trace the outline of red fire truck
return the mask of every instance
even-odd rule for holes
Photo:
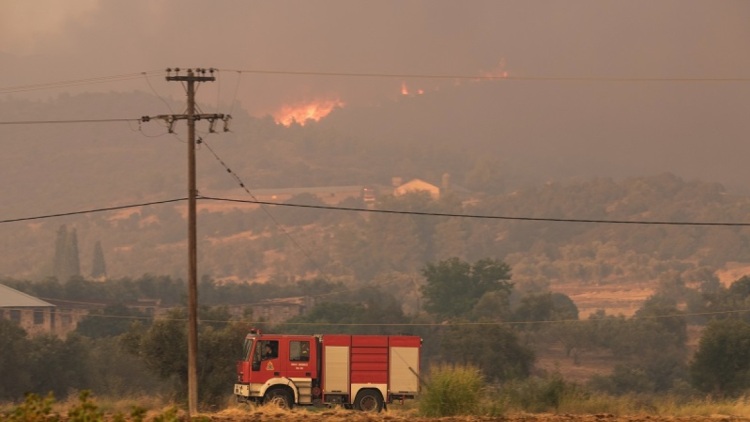
[[[244,340],[243,359],[237,363],[237,382],[234,386],[234,393],[239,401],[262,403],[274,402],[283,407],[290,408],[294,405],[341,405],[371,412],[381,411],[386,403],[415,397],[419,389],[419,378],[421,338],[414,336],[360,335],[289,335],[263,334],[258,330],[251,330]]]

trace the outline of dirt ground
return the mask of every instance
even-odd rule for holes
[[[286,421],[321,422],[452,422],[625,422],[723,422],[746,421],[750,419],[735,416],[723,415],[699,416],[681,416],[677,417],[645,415],[619,416],[608,414],[575,415],[571,414],[534,414],[512,415],[495,417],[483,416],[462,416],[433,418],[386,414],[372,415],[350,411],[346,413],[336,412],[281,412],[277,413],[259,412],[249,412],[242,414],[202,414],[192,419],[193,421],[208,422],[275,422]],[[188,421],[187,416],[183,413],[176,415],[176,419],[170,418],[164,419],[160,416],[147,416],[137,421]],[[105,415],[103,421],[130,421],[135,419],[120,416],[115,418],[110,415]],[[62,422],[71,421],[66,415],[60,415],[57,421]],[[29,419],[33,420],[48,420],[46,419]]]
[[[418,417],[410,413],[399,413],[386,412],[379,414],[369,414],[348,410],[329,410],[317,412],[301,411],[285,411],[280,409],[276,411],[266,409],[242,411],[234,410],[205,416],[207,421],[224,422],[255,421],[263,422],[282,421],[331,422],[438,422],[442,421],[475,422],[641,422],[687,422],[710,421],[723,422],[749,420],[744,418],[723,415],[679,417],[644,415],[624,416],[617,416],[609,414],[575,415],[567,414],[519,414],[497,417],[461,416],[454,417],[432,418]]]
[[[219,422],[252,421],[266,422],[275,421],[296,421],[319,422],[339,421],[368,422],[427,422],[450,421],[477,422],[618,422],[666,422],[731,421],[747,420],[741,418],[717,415],[706,417],[702,416],[688,417],[642,416],[617,416],[605,414],[591,415],[559,415],[551,414],[529,415],[522,415],[498,417],[463,416],[438,418],[379,416],[369,416],[360,414],[340,415],[312,414],[308,415],[286,414],[273,415],[265,414],[258,415],[248,414],[249,415],[231,417],[223,416],[211,416],[209,420]]]

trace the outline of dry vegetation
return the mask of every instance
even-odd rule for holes
[[[423,417],[414,409],[398,408],[387,410],[379,414],[371,414],[339,408],[325,409],[296,408],[292,410],[281,409],[275,406],[245,407],[232,407],[216,412],[201,413],[195,420],[222,422],[256,421],[261,422],[281,421],[334,422],[422,422],[455,421],[475,422],[488,421],[525,422],[562,422],[567,421],[590,422],[633,422],[646,421],[653,422],[670,421],[674,422],[703,421],[733,421],[748,420],[750,409],[743,402],[710,408],[696,406],[694,415],[687,415],[680,411],[673,415],[663,415],[647,413],[638,413],[618,415],[606,412],[589,414],[561,413],[511,413],[500,416],[490,416],[470,415],[446,417]],[[145,412],[143,421],[167,420],[171,417],[175,417],[179,420],[186,420],[185,410],[174,411],[173,407]],[[715,410],[722,413],[710,413],[710,410]],[[110,414],[107,419],[115,419]],[[170,415],[166,419],[163,415]]]
[[[369,414],[351,410],[341,409],[328,409],[316,410],[300,409],[286,410],[271,406],[263,406],[255,408],[232,408],[213,413],[202,413],[199,420],[222,422],[249,421],[268,422],[273,421],[344,422],[348,421],[359,422],[421,422],[454,421],[476,422],[485,421],[528,422],[562,422],[566,421],[587,422],[622,422],[627,421],[631,422],[646,421],[652,422],[669,421],[676,422],[685,421],[719,421],[748,420],[748,409],[744,412],[745,416],[737,416],[730,413],[722,414],[712,414],[692,416],[682,416],[645,414],[619,415],[608,413],[584,414],[560,413],[544,413],[540,414],[516,413],[499,416],[478,416],[474,415],[430,418],[419,416],[415,410],[389,410],[379,414]],[[152,419],[155,413],[151,412],[146,416],[146,420]],[[178,417],[186,417],[182,411],[177,414]],[[735,411],[738,409],[727,409]]]
[[[533,413],[510,410],[491,416],[479,414],[444,417],[425,417],[420,415],[417,402],[390,405],[388,409],[378,414],[371,414],[340,408],[296,408],[289,410],[272,405],[256,406],[232,403],[222,410],[202,412],[192,420],[223,422],[256,421],[260,422],[281,421],[336,422],[352,421],[357,422],[426,422],[449,421],[479,422],[484,421],[525,422],[646,422],[739,421],[750,420],[750,402],[744,398],[730,401],[710,401],[679,404],[666,400],[644,410],[635,398],[619,398],[591,397],[587,400],[563,401],[557,412]],[[12,414],[16,405],[0,404],[0,419],[12,421],[59,421],[63,422],[96,421],[169,422],[188,420],[184,406],[164,401],[157,397],[147,397],[113,400],[98,398],[83,403],[72,395],[68,400],[52,403],[46,412],[38,412],[42,407],[41,400],[20,418]]]

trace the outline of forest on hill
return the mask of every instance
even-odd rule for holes
[[[534,288],[569,282],[581,284],[653,283],[666,276],[698,281],[728,266],[748,262],[748,230],[742,226],[715,226],[529,221],[523,218],[636,221],[676,223],[745,223],[750,199],[715,182],[689,179],[670,173],[624,177],[587,177],[585,168],[577,177],[540,180],[545,171],[519,166],[485,130],[473,134],[462,122],[469,143],[451,142],[449,133],[426,140],[416,128],[401,133],[395,118],[418,117],[425,107],[444,113],[456,102],[483,89],[473,84],[423,98],[405,98],[386,107],[335,110],[328,119],[285,127],[268,118],[253,118],[239,110],[232,121],[231,132],[211,134],[199,129],[202,142],[198,148],[198,188],[201,195],[252,201],[256,191],[294,188],[297,194],[277,206],[202,200],[198,223],[200,276],[223,282],[291,281],[318,276],[335,283],[392,285],[416,307],[415,287],[423,282],[417,271],[426,263],[454,256],[471,261],[486,258],[501,259],[511,265],[516,283]],[[185,202],[135,206],[130,205],[184,198],[186,185],[184,129],[171,136],[159,122],[130,122],[111,125],[23,125],[2,127],[8,146],[0,159],[5,177],[3,223],[0,227],[0,266],[4,277],[38,280],[71,275],[55,263],[61,229],[75,237],[76,263],[71,274],[115,278],[153,274],[185,278]],[[84,115],[91,118],[138,117],[181,107],[180,103],[140,92],[66,95],[49,102],[8,99],[0,101],[0,111],[10,119],[63,118]],[[359,197],[332,204],[314,192],[316,188],[336,186],[389,186],[395,176],[405,181],[416,178],[438,185],[447,173],[454,188],[436,199],[420,192],[397,197],[382,189],[372,211],[365,212],[299,207],[295,205],[367,208]],[[485,85],[485,92],[506,91],[502,85]],[[414,211],[421,215],[379,213],[374,211]],[[376,123],[394,120],[391,132]],[[119,211],[86,212],[123,206]],[[557,160],[578,160],[562,155]],[[512,217],[520,220],[485,217]]]
[[[516,283],[533,288],[571,282],[583,285],[654,283],[666,275],[677,274],[688,282],[699,281],[732,263],[747,262],[750,231],[740,226],[659,225],[510,220],[487,218],[481,216],[613,221],[742,223],[750,210],[750,201],[746,197],[727,194],[718,183],[687,182],[673,175],[667,175],[625,180],[596,179],[577,183],[553,183],[499,195],[477,194],[466,201],[451,193],[435,200],[423,191],[402,196],[383,195],[370,211],[360,199],[348,198],[338,206],[365,210],[355,211],[228,203],[199,213],[199,275],[220,281],[239,282],[293,281],[314,276],[354,285],[378,283],[400,289],[404,299],[413,296],[414,287],[422,282],[417,272],[425,263],[456,256],[471,261],[484,258],[503,259],[511,265]],[[151,274],[184,277],[185,234],[186,222],[179,203],[147,206],[119,212],[105,212],[5,225],[5,252],[0,258],[6,277],[37,279],[59,276],[54,263],[60,230],[75,234],[78,268],[70,274],[89,276],[98,265],[97,277],[103,276],[101,266],[106,265],[106,274],[113,278]],[[329,206],[313,194],[302,193],[285,201],[287,205]],[[450,214],[454,216],[377,213],[378,210],[412,211],[430,214]]]

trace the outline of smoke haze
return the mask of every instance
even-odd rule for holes
[[[270,115],[290,104],[324,100],[345,106],[330,123],[376,139],[423,139],[427,147],[433,142],[488,146],[518,167],[535,168],[541,177],[605,175],[615,176],[648,174],[667,171],[741,187],[750,174],[745,174],[750,90],[748,80],[717,82],[601,82],[599,78],[636,78],[681,79],[746,78],[750,63],[750,3],[743,1],[577,1],[557,2],[518,0],[341,1],[337,0],[228,1],[203,2],[191,0],[127,1],[70,0],[63,7],[55,0],[5,2],[0,19],[0,67],[6,87],[142,72],[178,66],[221,68],[219,83],[204,87],[199,101],[224,105],[238,103],[255,116]],[[179,86],[154,78],[9,94],[20,98],[50,98],[68,91],[143,91],[180,100],[184,95]],[[576,81],[505,80],[475,84],[464,79],[369,77],[239,73],[232,70],[277,70],[281,71],[419,75],[508,75],[512,77],[581,78]],[[402,97],[402,88],[412,95],[423,90],[424,98]]]
[[[6,3],[0,22],[0,47],[5,86],[136,72],[177,66],[304,71],[417,74],[473,74],[494,70],[503,62],[512,76],[607,77],[741,77],[750,64],[746,40],[750,38],[750,5],[742,1],[637,1],[607,2],[583,0],[566,2],[477,0],[469,2],[441,0],[407,1],[350,1],[337,0],[228,1],[204,2],[191,0],[125,1],[67,0],[64,6],[53,0]],[[254,113],[270,112],[282,103],[322,95],[340,95],[345,102],[374,102],[399,92],[400,80],[281,76],[244,76],[238,98]],[[419,81],[428,86],[436,82]]]

